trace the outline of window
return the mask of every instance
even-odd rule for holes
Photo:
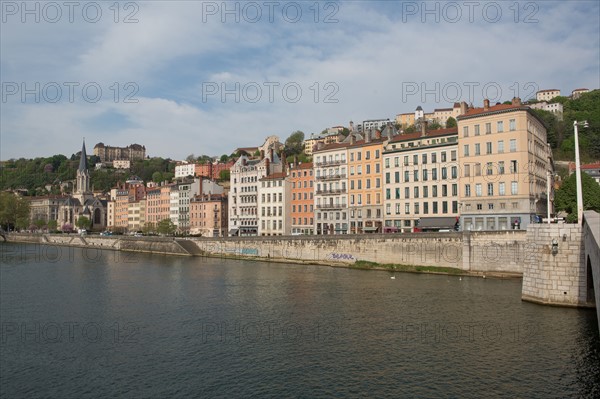
[[[443,185],[442,186],[442,197],[446,197],[447,195],[447,185],[445,184]]]
[[[416,202],[414,204],[414,212],[415,214],[419,214],[419,204],[420,203]]]
[[[372,165],[368,164],[366,166],[366,174],[370,174],[371,173],[370,166]]]
[[[491,134],[491,123],[486,123],[485,128],[486,126],[486,134]]]
[[[428,202],[424,202],[423,205],[423,212],[424,214],[428,214],[429,212],[429,206],[428,208],[429,203]]]
[[[456,161],[457,159],[457,154],[456,150],[452,150],[451,153],[451,161]]]
[[[400,199],[400,188],[395,188],[395,199]]]
[[[457,196],[458,194],[458,184],[452,184],[452,194],[453,196]]]
[[[411,204],[407,203],[405,205],[405,214],[410,214],[410,205]]]
[[[387,203],[389,204],[386,204],[386,214],[389,215],[391,214],[391,204]]]
[[[446,152],[441,152],[441,162],[446,162]]]
[[[447,169],[446,167],[442,167],[441,170],[442,179],[447,179]]]
[[[391,191],[388,187],[388,189],[386,189],[386,198],[387,200],[391,199]]]
[[[418,163],[418,155],[413,155],[413,165],[417,165]]]
[[[409,182],[409,171],[405,171],[404,174],[404,182]]]
[[[504,161],[500,161],[498,164],[498,168],[499,174],[504,174],[505,172],[505,166]]]
[[[417,170],[416,169],[413,173],[413,177],[415,182],[419,181],[419,171]]]
[[[494,204],[493,203],[489,203],[488,205],[488,209],[491,210],[495,209],[494,208]]]
[[[510,169],[510,173],[517,173],[518,168],[517,161],[518,160],[511,160]]]
[[[419,187],[414,187],[414,198],[419,198]]]
[[[422,173],[423,181],[427,181],[428,179],[428,171],[427,169],[423,169]]]
[[[499,194],[500,196],[504,196],[505,194],[505,184],[504,182],[500,182],[499,185]]]
[[[437,214],[438,212],[438,202],[436,201],[432,203],[433,210],[432,211],[433,214]]]
[[[480,155],[480,143],[476,143],[475,146],[475,155],[477,155],[475,156]]]
[[[436,163],[437,161],[437,152],[436,154],[435,152],[431,154],[431,161],[432,163]]]
[[[438,176],[437,175],[437,168],[433,168],[432,171],[432,179],[433,181],[437,181]]]
[[[476,163],[474,168],[475,170],[475,176],[480,176],[481,174],[481,165],[480,163]]]
[[[385,168],[389,168],[390,166],[389,158],[386,158],[385,161]]]
[[[399,157],[395,157],[394,160],[394,165],[395,167],[399,167]]]
[[[474,132],[475,136],[479,136],[480,134],[480,125],[475,125],[474,128]]]
[[[470,177],[470,164],[465,164],[464,167],[464,177]]]
[[[408,166],[409,162],[409,158],[408,156],[404,156],[404,160],[403,162],[404,166]]]
[[[492,154],[492,144],[491,142],[487,142],[486,145],[486,154]]]
[[[482,187],[480,183],[479,183],[477,184],[476,185],[476,196],[478,197],[482,196]]]
[[[428,196],[428,191],[429,187],[428,186],[424,186],[423,189],[423,198],[427,198]]]
[[[492,162],[488,162],[486,168],[486,175],[492,175],[493,173],[493,164]]]
[[[488,196],[492,196],[494,195],[493,184],[494,183],[488,183],[487,186],[487,194]]]
[[[370,151],[366,151],[365,158],[366,160],[370,160]]]
[[[390,184],[390,173],[388,172],[387,171],[385,175],[386,183],[386,184]]]
[[[511,139],[510,142],[510,152],[516,152],[517,148],[516,141],[516,139]]]
[[[378,163],[374,166],[376,166],[376,173],[380,173],[380,164]]]
[[[428,160],[427,154],[422,154],[422,162],[423,164],[427,164],[427,160]]]
[[[468,126],[464,126],[463,129],[463,137],[469,137],[469,135]]]
[[[497,124],[497,132],[500,133],[504,131],[503,128],[503,121],[498,121]]]
[[[516,129],[516,120],[514,119],[510,119],[509,122],[509,130],[511,131],[515,131]]]
[[[432,186],[432,195],[433,197],[437,197],[438,193],[438,190],[437,185],[433,185],[435,186]]]
[[[378,159],[380,158],[380,150],[376,150],[375,153],[375,158]]]
[[[405,187],[405,191],[404,195],[405,199],[409,199],[410,197],[410,189],[409,187]]]
[[[504,144],[503,140],[499,140],[498,143],[498,145],[497,149],[498,153],[504,153]]]
[[[518,185],[517,181],[512,181],[511,184],[511,193],[512,195],[516,195],[518,192]]]
[[[482,210],[482,204],[477,204],[476,206],[477,210]]]
[[[398,171],[396,171],[394,177],[395,175],[395,183],[400,183],[400,172]]]
[[[456,179],[458,175],[457,170],[457,166],[452,166],[451,171],[451,173],[452,179]]]

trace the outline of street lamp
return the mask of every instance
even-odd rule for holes
[[[583,210],[583,206],[582,185],[581,181],[580,158],[579,152],[578,133],[578,127],[580,124],[587,129],[589,122],[585,121],[580,122],[574,121],[573,124],[574,128],[575,150],[576,185],[577,207],[578,224],[582,225]]]

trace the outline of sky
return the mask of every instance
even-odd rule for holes
[[[60,153],[68,156],[79,151],[84,138],[90,155],[96,142],[119,147],[138,143],[146,146],[147,155],[181,160],[191,154],[230,155],[238,147],[261,145],[267,136],[278,135],[283,142],[293,131],[302,130],[306,136],[332,126],[358,124],[367,119],[394,119],[398,113],[413,112],[420,104],[427,113],[462,100],[480,107],[485,97],[494,102],[535,97],[536,90],[559,88],[564,96],[577,88],[600,88],[600,4],[596,1],[482,1],[470,2],[330,1],[314,2],[258,1],[230,2],[214,1],[52,2],[1,1],[0,74],[2,97],[0,104],[0,159],[45,157]]]

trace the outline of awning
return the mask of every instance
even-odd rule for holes
[[[374,227],[365,227],[364,226],[363,231],[368,232],[374,232],[378,230],[378,227],[376,226]]]
[[[229,231],[229,235],[231,236],[234,236],[238,234],[239,229],[232,229]]]
[[[430,218],[421,218],[417,227],[421,229],[453,229],[457,221],[456,217],[432,217]]]

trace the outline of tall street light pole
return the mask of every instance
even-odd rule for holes
[[[578,138],[578,126],[580,122],[584,126],[582,127],[587,127],[588,125],[587,121],[579,122],[575,121],[573,122],[574,130],[575,150],[576,186],[577,204],[577,208],[578,224],[582,225],[583,209],[582,182],[581,181],[580,156]]]

